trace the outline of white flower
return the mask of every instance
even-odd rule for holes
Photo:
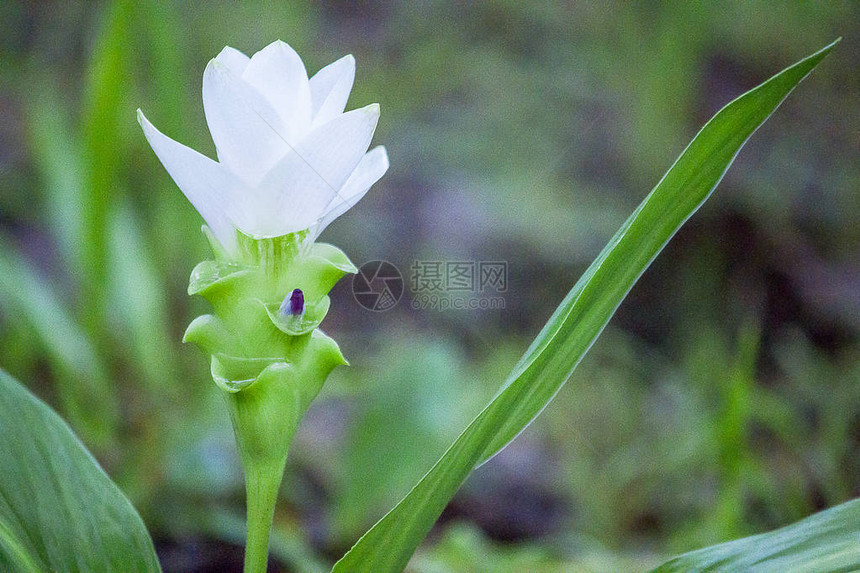
[[[355,77],[355,59],[348,55],[325,67],[310,79],[298,54],[284,42],[276,41],[250,57],[228,46],[206,66],[203,81],[203,107],[219,160],[215,161],[161,134],[138,109],[138,119],[150,144],[168,172],[228,252],[236,252],[236,229],[256,238],[273,237],[309,228],[315,238],[330,222],[356,204],[389,167],[384,146],[367,151],[379,117],[378,103],[343,113]]]

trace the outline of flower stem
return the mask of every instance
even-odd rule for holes
[[[283,468],[246,468],[247,524],[247,536],[244,566],[244,573],[265,573],[267,569],[269,537],[279,488],[282,477]]]

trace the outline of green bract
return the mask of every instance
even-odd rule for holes
[[[332,245],[314,242],[309,232],[304,231],[273,238],[255,239],[238,232],[238,253],[229,257],[208,229],[203,227],[215,254],[215,259],[201,262],[192,272],[188,292],[202,296],[212,304],[213,313],[200,316],[189,325],[183,340],[194,343],[210,355],[212,377],[225,396],[246,477],[249,531],[246,565],[248,571],[264,570],[269,529],[290,443],[300,420],[333,368],[346,362],[336,342],[318,329],[330,306],[329,291],[343,275],[358,271],[344,253]],[[281,302],[298,288],[304,297],[303,311],[297,314],[281,312]]]
[[[285,457],[290,438],[302,415],[321,388],[325,379],[335,366],[346,363],[336,342],[317,328],[330,308],[328,292],[344,274],[357,270],[341,250],[331,245],[312,242],[307,231],[274,238],[255,239],[238,232],[239,246],[238,260],[229,259],[207,231],[216,259],[200,262],[192,272],[188,292],[204,297],[213,306],[213,313],[198,317],[188,327],[183,340],[194,343],[210,355],[213,381],[225,392],[244,462],[247,456]],[[281,301],[296,288],[304,293],[305,309],[301,315],[293,316],[279,312]],[[273,444],[283,444],[282,451],[274,452]]]

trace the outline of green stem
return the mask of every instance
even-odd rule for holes
[[[247,536],[244,567],[244,573],[265,573],[267,569],[269,536],[279,489],[282,478],[283,468],[278,469],[252,468],[246,467],[247,523]]]

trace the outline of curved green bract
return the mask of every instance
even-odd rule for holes
[[[655,573],[721,571],[771,572],[777,573],[829,573],[839,571],[860,571],[860,499],[844,503],[777,530],[724,543],[683,554],[672,559],[655,569]]]
[[[405,498],[369,530],[334,567],[335,572],[370,571],[381,573],[403,570],[412,554],[472,469],[502,448],[535,418],[559,390],[596,339],[638,278],[681,226],[711,194],[743,145],[792,90],[833,48],[835,43],[793,65],[727,105],[707,123],[658,184],[624,224],[572,289],[519,362],[500,391]]]
[[[317,328],[329,310],[328,292],[343,275],[356,270],[345,254],[334,246],[312,241],[307,230],[275,238],[255,239],[239,233],[239,254],[229,258],[207,231],[216,259],[201,262],[192,272],[188,292],[204,297],[212,305],[213,313],[198,317],[188,327],[183,340],[194,343],[210,355],[212,378],[226,395],[243,463],[283,466],[290,440],[303,414],[334,367],[346,363],[336,343]],[[303,290],[305,311],[294,317],[280,312],[281,302],[295,289]]]
[[[0,570],[27,573],[38,571],[101,571],[152,572],[160,571],[152,542],[140,517],[130,502],[105,473],[63,420],[10,376],[0,371],[0,520]]]
[[[216,258],[199,263],[191,275],[188,292],[202,296],[212,305],[213,313],[198,317],[188,327],[183,340],[194,343],[210,355],[211,376],[225,397],[246,479],[248,533],[245,558],[245,571],[256,572],[266,570],[268,539],[279,488],[292,438],[302,417],[333,368],[346,362],[335,342],[318,329],[330,306],[329,291],[344,274],[358,271],[344,253],[332,245],[315,243],[307,230],[274,238],[255,239],[238,232],[238,252],[230,256],[207,228],[203,227]],[[303,311],[296,315],[281,310],[282,303],[296,288],[303,292]]]

